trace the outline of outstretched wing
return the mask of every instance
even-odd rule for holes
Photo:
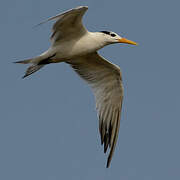
[[[52,20],[56,20],[52,28],[52,32],[51,39],[52,43],[55,43],[60,40],[68,38],[72,38],[74,36],[82,35],[87,31],[83,25],[82,22],[82,18],[85,12],[87,11],[88,7],[86,6],[79,6],[79,7],[72,9],[69,10],[65,12],[52,17],[41,23],[39,25]]]
[[[119,129],[120,125],[120,118],[122,106],[123,96],[123,88],[121,74],[119,67],[109,62],[102,57],[96,52],[79,58],[70,62],[68,62],[71,66],[82,78],[88,82],[92,88],[96,99],[96,106],[99,118],[99,129],[101,137],[101,143],[104,144],[104,152],[105,154],[109,145],[110,151],[107,162],[107,167],[109,167],[114,151],[118,136]]]

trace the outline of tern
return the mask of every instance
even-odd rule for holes
[[[36,57],[30,59],[14,62],[16,63],[31,64],[28,68],[23,78],[28,76],[37,71],[48,64],[53,63],[57,63],[64,62],[70,65],[74,69],[77,74],[89,84],[92,89],[95,96],[96,104],[96,109],[98,114],[99,124],[99,129],[101,140],[101,144],[104,145],[104,153],[106,153],[109,148],[109,153],[106,167],[109,168],[115,148],[118,136],[120,125],[120,119],[122,106],[123,96],[123,90],[122,77],[120,69],[118,66],[110,62],[103,57],[99,55],[97,51],[107,45],[117,43],[124,43],[128,44],[137,45],[137,43],[122,37],[115,33],[111,31],[90,32],[83,26],[82,21],[83,16],[89,7],[86,6],[79,6],[79,7],[71,9],[48,19],[40,24],[53,20],[56,20],[52,28],[51,42],[51,46],[48,50]]]

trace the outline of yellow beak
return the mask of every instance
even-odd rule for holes
[[[128,44],[137,45],[137,43],[133,41],[129,40],[125,38],[122,38],[117,40],[121,43],[125,43]]]

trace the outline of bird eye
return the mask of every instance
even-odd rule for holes
[[[115,37],[117,35],[113,33],[109,35],[113,36],[111,37]]]

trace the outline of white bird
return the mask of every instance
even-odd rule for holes
[[[123,38],[117,34],[110,31],[90,32],[83,26],[82,22],[82,18],[84,14],[88,8],[87,6],[81,6],[69,10],[63,13],[56,16],[50,18],[40,24],[44,23],[51,20],[56,20],[53,26],[52,30],[51,41],[52,45],[49,49],[40,55],[31,59],[15,62],[17,63],[28,64],[32,64],[27,70],[23,78],[24,78],[37,71],[44,66],[51,63],[55,63],[64,62],[69,64],[81,78],[85,80],[91,87],[95,96],[96,102],[96,108],[98,113],[99,121],[99,130],[101,138],[101,144],[104,145],[104,152],[105,154],[109,146],[110,151],[107,162],[107,167],[109,167],[114,151],[118,136],[119,129],[120,125],[120,118],[122,106],[123,96],[123,90],[122,79],[120,69],[117,65],[111,63],[97,53],[97,51],[107,45],[117,43],[125,43],[129,44],[136,45],[136,43],[127,39]]]

